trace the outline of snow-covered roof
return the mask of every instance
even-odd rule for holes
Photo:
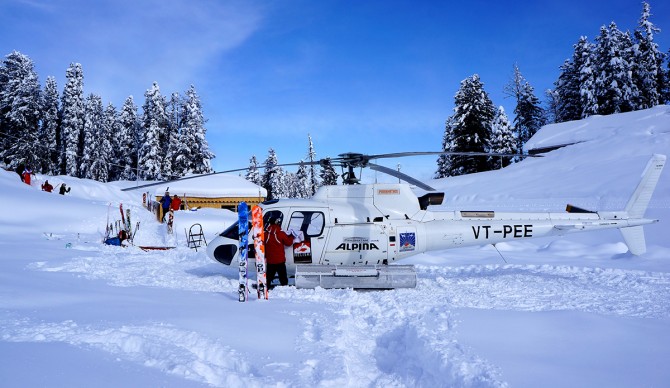
[[[649,109],[613,115],[601,116],[597,115],[581,120],[545,125],[524,145],[526,150],[544,149],[611,137],[623,132],[628,134],[643,133],[660,129],[656,128],[661,116],[666,116],[670,121],[670,106],[660,105]]]
[[[267,197],[267,191],[263,188],[237,175],[216,174],[168,182],[163,185],[156,186],[155,191],[156,196],[163,196],[168,189],[171,195],[212,198],[217,197]]]

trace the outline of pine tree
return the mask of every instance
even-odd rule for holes
[[[319,186],[318,175],[316,171],[316,167],[314,163],[316,162],[316,155],[312,141],[311,137],[308,133],[308,150],[307,161],[311,163],[308,169],[307,174],[307,197],[314,195],[314,194]]]
[[[517,143],[516,148],[520,154],[523,149],[524,144],[545,124],[544,112],[538,99],[535,95],[532,87],[522,75],[518,67],[515,64],[513,78],[509,84],[505,87],[506,94],[513,97],[516,101],[514,125]]]
[[[84,113],[85,115],[83,92],[83,73],[81,64],[72,62],[66,72],[66,77],[67,81],[62,95],[61,134],[61,173],[77,177],[79,160],[78,159],[81,154],[81,146],[80,139],[82,135],[84,123]]]
[[[451,170],[451,156],[448,152],[454,152],[454,144],[451,137],[454,132],[454,128],[455,124],[454,119],[454,114],[445,120],[445,130],[443,135],[442,144],[442,150],[448,153],[442,154],[438,157],[437,164],[437,170],[435,174],[435,179],[439,179],[443,178],[448,177]]]
[[[106,182],[108,178],[108,161],[109,155],[105,155],[103,149],[106,143],[106,148],[110,149],[108,138],[109,134],[105,133],[104,122],[104,115],[102,101],[100,97],[94,94],[90,94],[85,101],[85,110],[83,135],[84,139],[83,144],[83,150],[79,169],[79,173],[82,178],[98,180]]]
[[[290,198],[308,198],[313,194],[311,191],[310,184],[309,173],[307,165],[301,164],[295,174],[291,174],[292,182],[288,182],[289,194]]]
[[[182,110],[183,118],[183,124],[181,129],[182,135],[180,139],[180,143],[182,150],[178,155],[187,158],[188,164],[187,170],[197,174],[208,173],[212,171],[211,164],[211,160],[216,157],[210,150],[206,137],[205,121],[202,110],[200,99],[196,92],[195,88],[192,84],[186,93]]]
[[[133,180],[137,179],[138,152],[142,134],[137,111],[137,107],[132,96],[129,96],[125,101],[119,119],[119,134],[117,138],[117,146],[119,151],[116,162],[119,166],[119,180]]]
[[[513,154],[517,153],[517,140],[508,118],[502,106],[500,106],[493,121],[491,134],[489,151],[493,153],[509,154]],[[512,158],[502,157],[492,157],[491,164],[500,168],[502,168],[510,164],[513,160]]]
[[[595,72],[593,60],[593,56],[594,46],[588,42],[587,37],[581,37],[575,48],[575,61],[578,74],[578,87],[581,111],[577,119],[585,118],[597,114],[599,108],[596,96],[595,76]]]
[[[598,113],[603,115],[631,111],[637,98],[638,92],[632,78],[632,68],[629,60],[632,54],[632,42],[629,35],[621,32],[613,21],[608,27],[602,26],[597,41],[595,52],[597,70],[595,79],[596,93],[599,109]]]
[[[282,189],[275,186],[278,180],[276,176],[279,175],[279,167],[277,166],[278,162],[275,150],[271,147],[268,152],[268,156],[264,163],[265,169],[263,174],[261,178],[261,186],[266,189],[267,193],[267,200],[278,198],[278,192]]]
[[[161,94],[158,84],[154,82],[151,88],[145,92],[145,102],[143,106],[143,117],[142,121],[143,125],[144,137],[140,150],[140,155],[138,166],[142,179],[149,180],[164,180],[165,176],[162,171],[163,162],[165,158],[165,151],[166,145],[163,137],[166,131],[167,123],[167,119],[165,111],[165,101]]]
[[[658,50],[658,45],[654,41],[654,34],[661,31],[649,20],[651,16],[649,3],[643,2],[643,11],[639,21],[638,27],[634,32],[636,43],[634,53],[634,69],[633,76],[637,87],[639,91],[639,100],[636,109],[644,109],[659,105],[662,99],[664,78],[663,75],[662,65],[664,58],[664,54]]]
[[[556,90],[549,89],[545,90],[545,101],[546,105],[545,112],[545,116],[548,123],[557,123],[556,119],[558,115],[558,94]]]
[[[262,182],[261,175],[258,169],[258,164],[256,156],[252,155],[250,159],[249,167],[245,176],[245,179],[259,186],[262,186]]]
[[[40,155],[41,165],[41,171],[50,175],[56,175],[60,172],[58,168],[59,155],[58,152],[60,143],[59,140],[60,129],[58,124],[59,106],[59,94],[56,79],[50,76],[46,80],[43,97],[42,119],[38,138],[42,139],[42,147],[38,148],[44,152]]]
[[[495,108],[488,95],[485,91],[478,75],[474,75],[461,81],[461,86],[455,97],[454,115],[450,121],[454,124],[444,130],[451,130],[450,134],[445,134],[445,138],[449,140],[450,151],[461,152],[486,152],[489,145],[491,126],[495,113]],[[491,168],[486,157],[467,155],[449,155],[448,177],[486,171]]]
[[[31,59],[16,50],[7,55],[0,68],[0,120],[2,133],[0,155],[9,162],[10,168],[22,163],[31,168],[37,168],[41,165],[33,150],[40,146],[37,131],[41,114],[41,94],[39,82]]]
[[[320,174],[321,186],[332,185],[337,185],[338,175],[333,166],[330,158],[326,158],[321,161],[321,170]]]
[[[120,116],[116,109],[112,103],[108,103],[103,115],[103,133],[100,135],[107,135],[103,138],[101,138],[102,144],[100,145],[101,153],[108,160],[107,171],[108,169],[107,181],[119,180],[125,167],[125,158],[130,150],[123,147],[125,144],[121,127]]]
[[[555,104],[556,108],[555,121],[559,123],[562,122],[571,121],[580,119],[582,110],[580,93],[579,76],[579,71],[575,60],[576,52],[571,60],[566,60],[560,68],[560,73],[558,79],[555,83]]]
[[[572,58],[566,61],[561,67],[561,72],[558,79],[555,83],[556,109],[555,122],[561,122],[577,120],[598,113],[598,104],[595,94],[596,90],[595,83],[595,73],[593,53],[594,47],[585,36],[581,36],[578,42],[573,46],[574,50]]]
[[[170,100],[167,104],[166,108],[167,124],[165,137],[166,141],[165,157],[163,163],[163,172],[167,178],[175,177],[179,177],[184,175],[187,169],[185,164],[176,162],[181,150],[180,135],[182,102],[179,93],[174,92],[171,96]]]
[[[283,181],[286,188],[286,198],[301,198],[300,186],[301,184],[298,179],[297,173],[289,172],[285,172]]]

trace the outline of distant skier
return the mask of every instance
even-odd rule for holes
[[[51,193],[53,189],[53,186],[46,180],[44,184],[43,183],[41,187],[43,189],[41,190]]]
[[[59,194],[64,195],[66,194],[64,193],[69,193],[71,189],[70,187],[67,187],[65,183],[62,183],[59,190]]]
[[[26,167],[22,174],[23,178],[22,181],[28,185],[31,185],[31,175],[33,175],[32,171],[27,167]]]
[[[23,183],[24,180],[23,174],[25,170],[25,165],[22,163],[17,166],[16,171],[20,178]]]
[[[175,194],[172,198],[170,208],[175,211],[180,210],[181,205],[182,201],[180,197]]]
[[[265,250],[267,266],[266,270],[267,282],[268,287],[271,288],[271,284],[277,274],[278,275],[280,284],[285,287],[288,283],[285,254],[285,246],[293,245],[294,237],[282,231],[280,225],[281,218],[277,217],[271,223],[267,230],[265,237]]]
[[[162,209],[162,222],[164,222],[166,216],[170,209],[171,202],[171,198],[169,193],[170,192],[166,191],[164,196],[162,197],[160,201]]]

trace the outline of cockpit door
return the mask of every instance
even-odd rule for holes
[[[306,264],[319,263],[321,257],[325,246],[324,230],[325,226],[325,216],[322,211],[306,210],[293,210],[287,228],[287,233],[294,233],[303,236],[302,242],[296,238],[291,250],[292,257],[295,264]]]

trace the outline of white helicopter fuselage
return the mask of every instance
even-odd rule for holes
[[[304,236],[304,241],[297,242],[285,249],[287,267],[299,264],[334,265],[371,265],[388,264],[424,252],[476,245],[495,244],[500,242],[561,235],[575,232],[619,228],[632,254],[642,254],[646,248],[642,226],[658,221],[642,218],[665,161],[665,156],[655,155],[650,162],[637,189],[624,210],[615,212],[590,212],[579,209],[575,212],[550,213],[506,212],[473,209],[453,211],[430,211],[427,205],[442,197],[442,193],[432,193],[418,199],[408,184],[383,184],[328,186],[321,187],[311,199],[282,199],[261,204],[265,220],[280,217],[282,229]],[[235,265],[239,257],[235,225],[209,243],[208,253],[211,258],[224,264]]]

